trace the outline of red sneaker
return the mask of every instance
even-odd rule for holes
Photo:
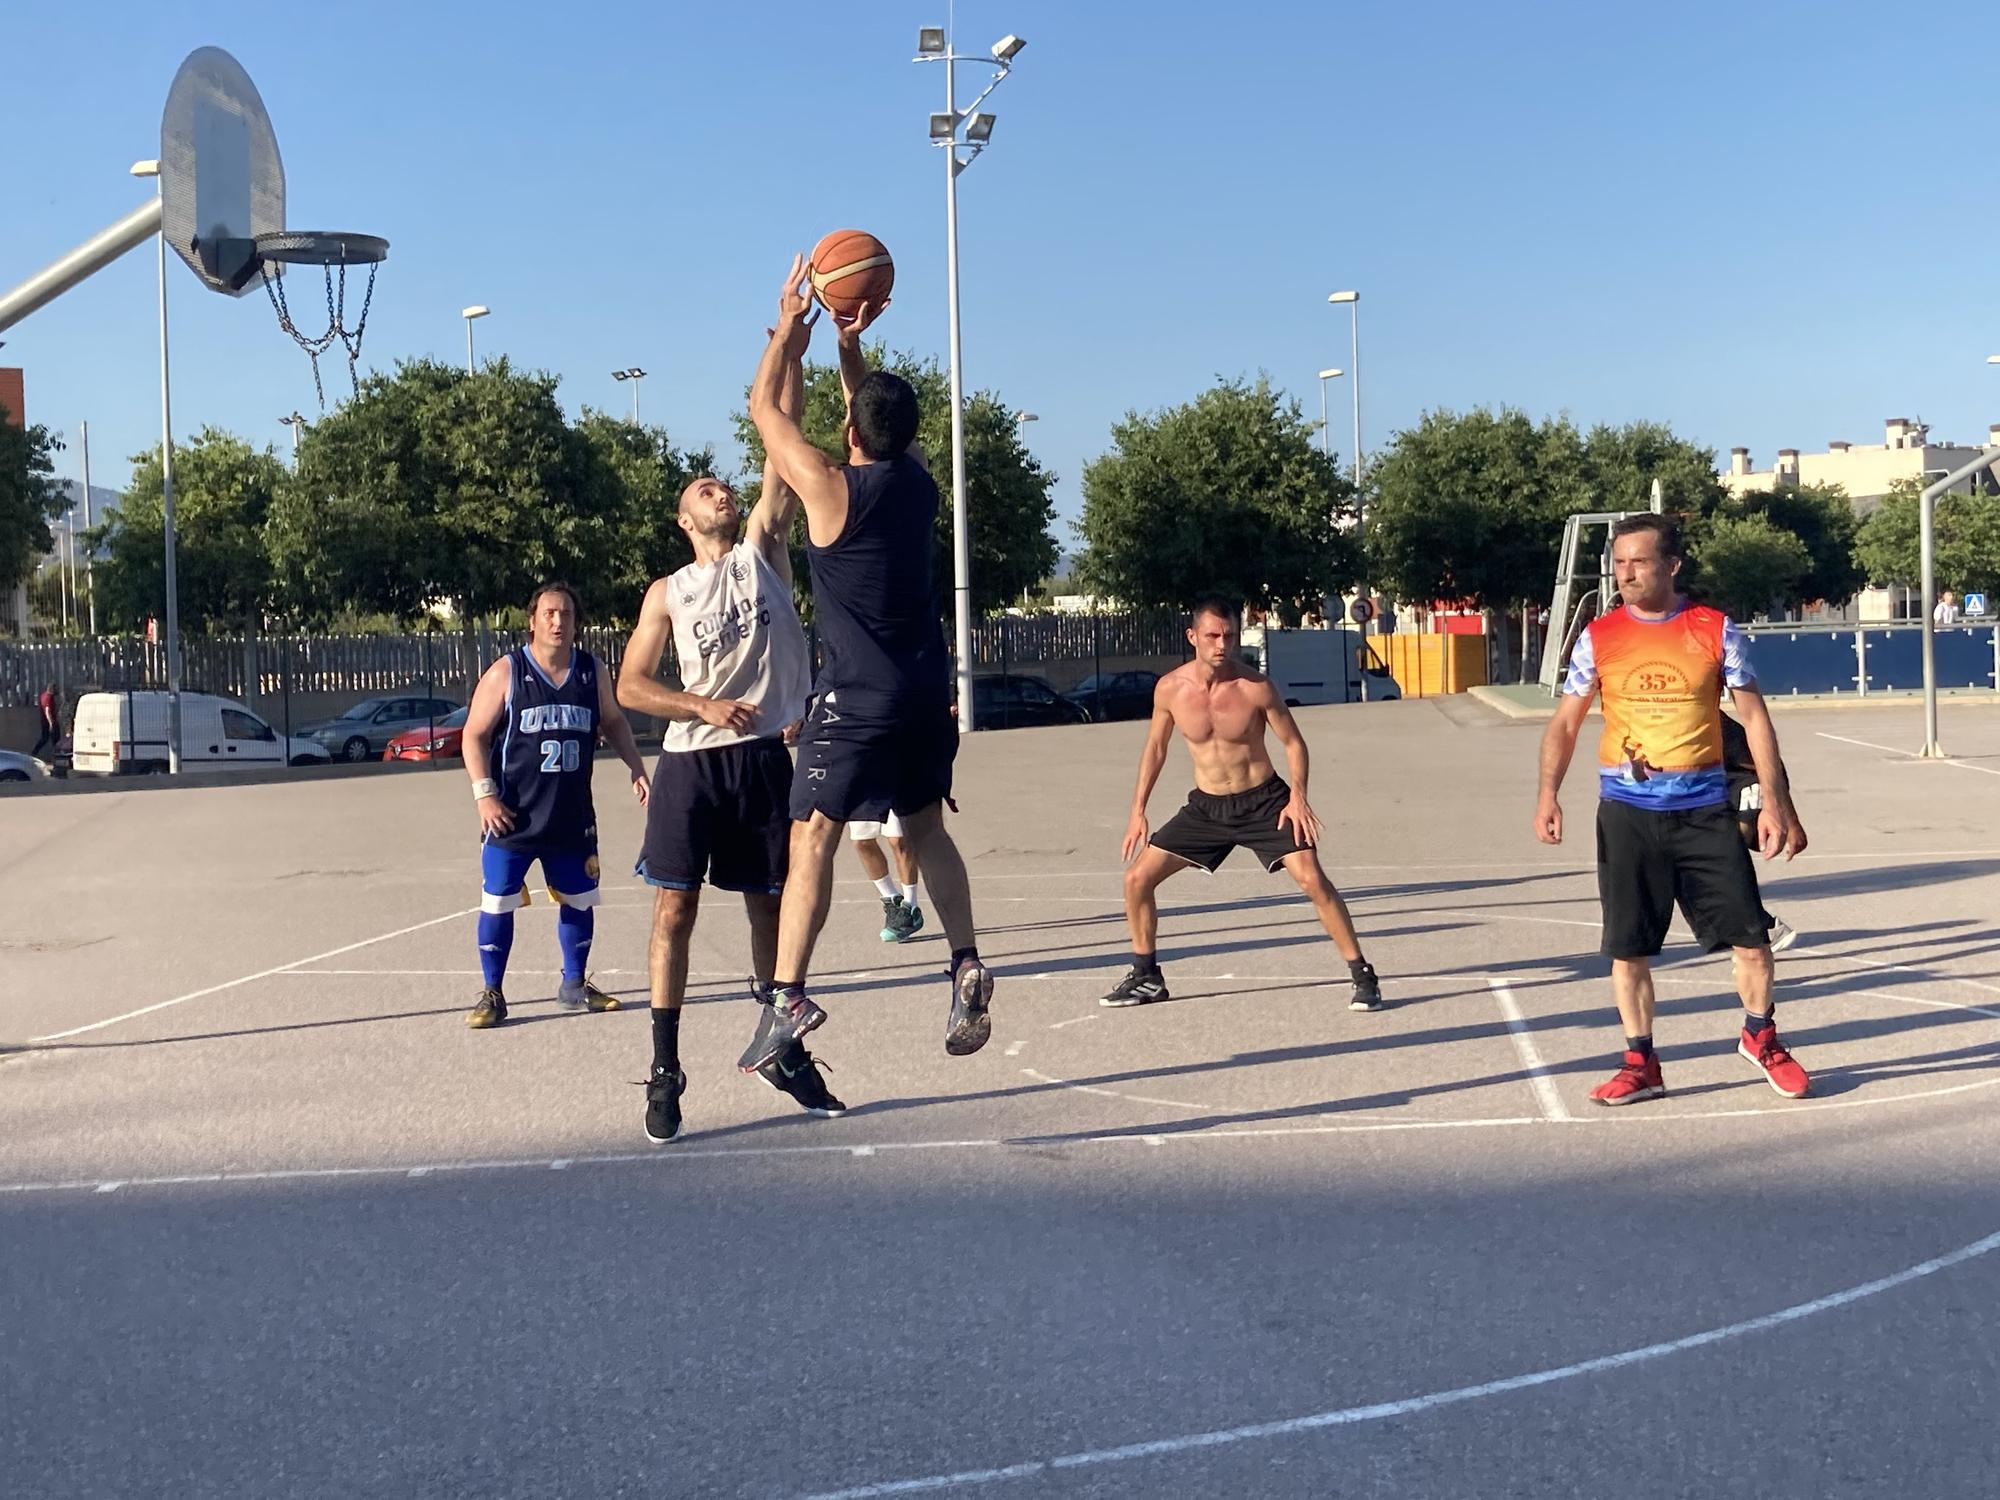
[[[1779,1040],[1776,1026],[1772,1025],[1755,1038],[1746,1028],[1739,1037],[1739,1054],[1761,1069],[1772,1088],[1781,1095],[1791,1098],[1805,1097],[1810,1091],[1809,1075],[1792,1057]]]
[[[1592,1089],[1589,1096],[1594,1102],[1608,1106],[1617,1106],[1662,1097],[1666,1092],[1657,1055],[1626,1051],[1623,1055],[1623,1064],[1611,1079]]]

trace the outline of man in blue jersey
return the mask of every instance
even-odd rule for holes
[[[573,1012],[617,1010],[619,1001],[588,982],[586,971],[599,895],[599,865],[591,777],[600,732],[631,772],[633,794],[643,806],[649,793],[646,772],[628,721],[617,704],[613,684],[594,657],[574,644],[580,614],[575,593],[565,584],[551,583],[537,589],[529,604],[530,642],[509,652],[485,670],[474,693],[463,737],[463,754],[482,828],[482,899],[477,938],[484,987],[466,1022],[476,1030],[498,1026],[509,1014],[503,987],[517,909],[527,903],[526,878],[539,859],[549,896],[557,905],[563,976],[557,1002]]]
[[[942,818],[958,739],[951,708],[950,671],[933,579],[938,490],[915,443],[919,412],[910,384],[888,372],[867,370],[860,338],[880,309],[865,305],[838,329],[840,368],[847,401],[847,464],[836,464],[808,440],[782,400],[786,368],[800,357],[810,335],[803,257],[795,257],[781,292],[779,317],[750,390],[750,411],[774,472],[798,495],[806,516],[815,624],[824,656],[812,709],[801,733],[791,801],[792,841],[780,916],[775,994],[739,1066],[752,1071],[825,1021],[826,1013],[805,992],[806,967],[829,908],[833,859],[845,823],[898,817],[931,889],[932,902],[949,937],[951,994],[944,1049],[953,1056],[976,1052],[990,1037],[991,973],[978,957],[968,876]]]

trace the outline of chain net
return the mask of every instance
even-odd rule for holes
[[[311,360],[320,409],[324,413],[326,402],[318,359],[338,340],[347,354],[352,388],[358,393],[358,359],[362,344],[379,262],[369,262],[367,282],[357,322],[351,331],[345,327],[346,264],[323,266],[329,328],[319,336],[307,336],[297,327],[290,313],[284,288],[284,265],[266,260],[260,268],[264,286],[282,330],[288,333]]]

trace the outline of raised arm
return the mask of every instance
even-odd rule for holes
[[[789,588],[794,582],[789,549],[789,537],[798,506],[798,494],[778,476],[768,458],[764,466],[759,498],[746,523],[745,540],[756,549]],[[797,421],[803,410],[803,364],[795,360],[788,362],[779,398],[779,410]]]
[[[800,291],[804,268],[803,258],[796,256],[780,297],[779,317],[753,380],[750,395],[750,414],[775,473],[794,491],[805,509],[809,533],[824,545],[837,540],[846,523],[847,486],[841,468],[806,439],[796,415],[786,413],[782,401],[789,366],[801,361],[810,339],[809,299]]]
[[[659,678],[659,664],[673,630],[667,579],[654,580],[644,597],[637,622],[625,648],[616,687],[615,703],[623,709],[669,720],[695,720],[746,733],[755,719],[755,706],[744,701],[709,698],[668,688]]]
[[[509,659],[503,656],[488,667],[477,683],[462,736],[462,756],[472,787],[483,831],[489,837],[503,836],[513,828],[514,814],[501,801],[492,775],[491,740],[505,713],[512,671]]]
[[[1153,713],[1148,736],[1142,751],[1133,805],[1122,849],[1122,859],[1128,864],[1146,843],[1149,833],[1146,806],[1163,766],[1174,727],[1167,679],[1162,678],[1155,688]]]

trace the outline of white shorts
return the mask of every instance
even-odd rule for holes
[[[883,836],[900,840],[904,836],[902,824],[892,810],[883,821],[853,821],[847,824],[850,839],[858,843]]]

